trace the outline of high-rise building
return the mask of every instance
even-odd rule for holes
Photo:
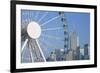
[[[76,60],[77,50],[77,48],[79,44],[77,43],[79,43],[78,40],[77,33],[76,32],[72,32],[70,38],[70,48],[73,52],[73,60]]]
[[[70,38],[70,49],[71,49],[75,51],[76,51],[78,43],[77,45],[77,33],[76,32],[72,32]]]
[[[76,60],[80,60],[80,47],[81,46],[77,47],[76,52]]]
[[[73,51],[72,50],[68,50],[68,54],[67,52],[65,59],[66,60],[68,61],[73,60]]]
[[[90,45],[86,44],[84,46],[84,59],[89,59],[89,46]]]
[[[84,58],[84,48],[80,48],[80,60],[83,60]]]

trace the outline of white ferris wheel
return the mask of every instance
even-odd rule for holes
[[[68,47],[69,38],[68,31],[68,27],[66,17],[64,12],[60,12],[48,11],[42,11],[26,10],[21,10],[21,59],[22,63],[25,62],[46,62],[47,60],[46,61],[47,55],[48,55],[50,50],[58,49],[62,49],[67,50],[69,46]]]

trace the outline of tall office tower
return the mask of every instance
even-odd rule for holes
[[[80,60],[80,55],[81,57],[80,52],[80,46],[78,46],[76,50],[76,60]]]
[[[75,51],[76,51],[77,45],[78,45],[77,42],[77,33],[76,32],[72,32],[70,38],[70,48]]]
[[[76,55],[76,59],[79,60],[80,60],[80,48],[79,41],[79,37],[77,35],[77,44]]]
[[[77,59],[75,58],[77,53],[77,51],[76,53],[77,49],[78,45],[77,47],[78,43],[77,42],[77,33],[75,31],[71,33],[70,40],[70,48],[73,52],[73,59]]]
[[[67,53],[69,46],[69,39],[68,26],[67,21],[65,15],[65,13],[63,12],[59,12],[60,17],[62,22],[62,24],[64,31],[64,47],[65,53]]]
[[[90,45],[86,44],[84,46],[84,59],[89,59],[89,46]]]

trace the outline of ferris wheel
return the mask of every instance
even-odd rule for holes
[[[46,59],[50,53],[49,51],[51,51],[57,49],[65,49],[63,50],[67,51],[69,42],[68,27],[66,17],[64,12],[60,12],[48,11],[42,11],[26,10],[21,10],[21,61],[22,63],[26,62],[30,63],[35,62],[44,62],[48,61]]]

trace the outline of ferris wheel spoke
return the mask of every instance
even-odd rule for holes
[[[31,22],[34,16],[34,12],[33,14],[31,10],[29,16],[29,17],[31,20]]]
[[[63,39],[59,37],[49,35],[45,34],[42,34],[41,36],[53,39],[57,40],[61,40],[62,42]]]
[[[43,58],[44,62],[46,62],[46,59],[42,50],[39,43],[38,39],[36,39],[36,42],[40,51]]]
[[[33,57],[34,59],[33,55],[33,51],[34,47],[33,49],[31,42],[32,43],[30,40],[28,44],[29,48],[30,56],[30,61],[33,62],[34,62],[34,60]]]
[[[41,42],[40,38],[39,41],[40,47],[41,45],[43,50],[47,50],[47,47],[42,43]]]
[[[26,15],[25,22],[28,22],[29,18],[29,11]]]
[[[39,43],[43,51],[45,56],[46,56],[46,54],[50,53],[48,51],[48,47],[39,40]]]
[[[28,40],[29,39],[26,39],[22,47],[21,51],[23,52],[23,50],[27,44]]]
[[[48,53],[49,55],[49,53],[48,49],[51,47],[47,46],[48,45],[44,43],[47,43],[42,41],[43,40],[39,40],[40,45],[43,47],[44,48],[42,48],[45,53],[45,57]]]
[[[27,21],[28,20],[27,22],[30,23],[32,20],[32,13],[30,11],[29,13]]]
[[[36,14],[34,18],[36,20],[37,20],[39,15],[39,11],[37,12],[36,13]]]
[[[21,24],[24,25],[26,24],[26,19],[22,21]]]
[[[43,18],[47,16],[48,12],[44,12],[46,13],[40,18],[38,22],[40,22]]]
[[[32,20],[32,14],[30,10],[29,15],[28,21],[31,22]]]
[[[40,42],[42,42],[45,46],[47,46],[47,48],[51,48],[52,47],[54,49],[58,47],[59,48],[59,47],[63,47],[63,45],[58,45],[58,46],[56,46],[54,45],[55,43],[54,42],[50,42],[51,39],[47,39],[45,40],[45,37],[43,37],[40,39]],[[61,40],[61,41],[57,42],[58,44],[63,44],[63,40]],[[51,44],[51,43],[54,43],[54,44]],[[53,45],[54,45],[54,46]]]
[[[55,48],[57,47],[52,46],[51,43],[48,42],[42,39],[40,39],[41,43],[42,43],[48,48],[56,49]]]
[[[54,27],[56,28],[52,28],[42,29],[42,31],[44,31],[55,30],[64,29],[61,27]]]
[[[22,57],[22,59],[26,60],[30,60],[30,58],[28,57]]]
[[[43,26],[56,19],[60,17],[61,16],[58,16],[54,17],[51,19],[47,21],[40,25],[41,26]]]

